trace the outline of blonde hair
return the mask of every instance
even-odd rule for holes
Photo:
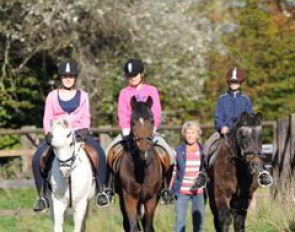
[[[188,121],[184,123],[182,127],[181,134],[182,132],[182,136],[185,136],[186,130],[189,129],[195,129],[200,136],[202,133],[202,131],[198,122],[194,121]]]

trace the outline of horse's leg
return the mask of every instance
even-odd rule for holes
[[[219,222],[220,224],[220,228],[222,232],[228,232],[229,230],[230,225],[232,222],[229,201],[230,203],[230,198],[227,197],[227,193],[225,192],[221,193],[219,189],[219,197],[216,200],[216,204],[218,215]],[[215,193],[215,196],[218,196],[218,194]]]
[[[118,194],[119,198],[119,203],[121,211],[123,218],[123,225],[124,231],[130,231],[130,227],[127,213],[125,207],[124,202],[123,193],[121,190]]]
[[[124,205],[125,211],[128,218],[128,221],[130,228],[128,231],[133,232],[135,232],[139,231],[138,228],[138,204],[139,200],[130,195],[124,191],[123,190]],[[124,228],[126,231],[125,227],[124,225]]]
[[[146,201],[144,205],[145,212],[144,214],[143,223],[144,231],[147,232],[155,232],[153,223],[154,215],[158,201],[157,198],[156,194],[154,197]]]
[[[235,207],[233,211],[234,219],[234,231],[237,232],[241,232],[245,231],[245,222],[247,214],[248,201],[247,197],[243,197],[245,198],[237,198],[233,203],[234,206],[235,204]]]
[[[65,211],[67,207],[66,203],[62,201],[58,200],[53,197],[52,202],[53,200],[53,212],[54,228],[54,232],[63,232],[64,214]]]
[[[74,221],[75,227],[74,232],[84,232],[85,230],[86,225],[85,224],[85,218],[87,209],[88,201],[87,199],[83,199],[81,200],[75,204],[74,211]]]
[[[213,217],[214,227],[216,232],[220,232],[221,230],[218,214],[218,209],[216,205],[217,197],[215,197],[215,194],[213,185],[213,181],[210,182],[212,183],[208,185],[207,188],[209,196],[209,203],[211,211],[213,215]]]
[[[247,211],[242,209],[243,210],[236,210],[235,208],[234,213],[234,231],[237,232],[244,232],[245,230],[245,222]]]
[[[231,216],[230,210],[227,204],[222,204],[218,209],[218,216],[221,227],[221,231],[224,232],[228,232],[229,230],[230,225],[232,221]]]

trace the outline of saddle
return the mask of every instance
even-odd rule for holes
[[[49,171],[51,170],[52,164],[54,158],[54,154],[53,150],[51,146],[49,146],[42,154],[39,163],[40,169],[43,176],[46,180]],[[97,168],[98,170],[99,160],[98,156],[99,157],[95,148],[88,144],[83,144],[82,147],[87,155],[91,164],[93,173],[96,173]]]
[[[207,158],[205,158],[205,166],[209,167],[212,166],[218,154],[218,152],[220,148],[220,142],[221,140],[219,139],[215,141],[211,144],[209,149]]]
[[[164,147],[160,146],[161,145],[156,145],[155,148],[156,152],[160,158],[161,163],[164,169],[164,173],[167,173],[170,169],[171,159],[170,161],[170,156]]]
[[[119,164],[119,159],[122,155],[124,150],[124,147],[122,143],[120,142],[114,145],[114,146],[110,148],[107,154],[107,163],[109,167],[110,167],[113,172],[117,173],[118,171],[118,166],[119,168],[118,162]]]
[[[124,150],[124,147],[122,143],[118,143],[113,146],[113,147],[109,149],[107,156],[107,162],[110,168],[116,173],[118,170],[118,164],[119,159],[122,155]],[[155,150],[159,157],[165,173],[170,169],[170,157],[168,153],[163,147],[159,145],[155,145]]]

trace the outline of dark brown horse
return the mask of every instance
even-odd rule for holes
[[[139,231],[141,226],[145,232],[154,231],[153,221],[156,207],[159,200],[159,194],[164,179],[163,170],[160,159],[156,152],[153,142],[153,119],[151,109],[152,103],[152,99],[149,97],[146,102],[137,102],[134,96],[131,101],[132,110],[131,123],[131,129],[130,140],[125,142],[125,147],[122,155],[119,157],[118,172],[115,177],[117,193],[119,193],[121,210],[123,215],[123,223],[125,231]],[[143,215],[141,215],[141,211],[145,211]]]
[[[251,114],[243,113],[234,125],[230,133],[222,138],[213,164],[209,166],[208,170],[209,179],[208,188],[210,208],[214,216],[214,224],[217,232],[228,232],[233,219],[234,231],[245,231],[245,220],[247,215],[247,211],[254,193],[258,187],[258,175],[263,169],[263,162],[261,154],[262,148],[261,134],[262,130],[261,122],[262,118],[262,114]]]

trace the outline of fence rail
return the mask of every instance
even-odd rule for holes
[[[20,149],[0,150],[0,158],[7,157],[22,157],[22,176],[31,176],[31,158],[34,153],[39,142],[35,142],[43,133],[43,129],[39,128],[29,127],[25,127],[20,129],[0,129],[0,135],[20,135],[22,144]],[[96,128],[91,128],[91,132],[99,135],[99,139],[104,149],[109,143],[111,141],[110,134],[117,133],[121,130],[115,127],[107,126]],[[0,180],[0,188],[16,188],[33,187],[33,181],[29,179],[21,179],[17,180]],[[180,134],[181,125],[167,126],[169,125],[163,125],[159,130],[160,133],[167,131],[178,131]],[[271,128],[274,132],[277,124],[276,121],[263,121],[263,126]],[[203,130],[212,129],[213,131],[213,124],[204,124],[200,126]]]

